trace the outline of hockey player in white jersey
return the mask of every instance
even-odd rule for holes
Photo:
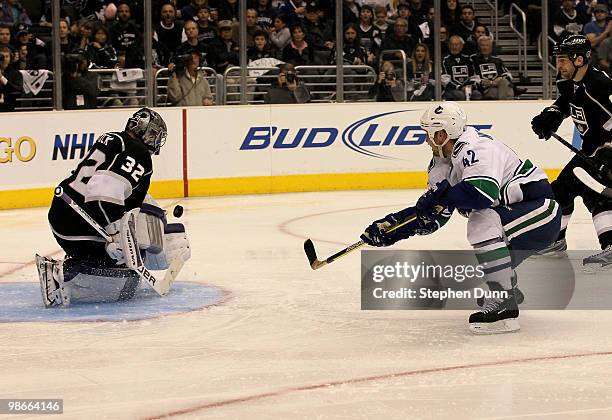
[[[469,317],[470,330],[477,334],[513,332],[519,329],[517,296],[519,292],[513,285],[514,268],[531,254],[546,247],[555,240],[560,228],[561,213],[555,200],[546,173],[528,160],[522,160],[506,145],[466,124],[467,120],[465,112],[456,102],[445,102],[428,109],[421,118],[421,126],[427,133],[427,141],[434,155],[428,169],[428,191],[420,197],[415,206],[391,214],[371,224],[362,235],[363,241],[374,246],[386,246],[415,235],[431,234],[446,223],[455,209],[468,217],[467,238],[474,249],[478,260],[485,267],[486,283],[491,291],[506,291],[507,298],[485,298],[482,309]],[[391,227],[416,215],[416,219],[391,233],[384,232]]]

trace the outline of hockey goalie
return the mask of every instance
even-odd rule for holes
[[[66,254],[65,260],[56,260],[36,255],[36,259],[43,301],[46,307],[67,306],[72,302],[86,303],[122,301],[133,298],[141,281],[146,281],[158,294],[163,295],[168,291],[173,277],[169,275],[159,278],[149,270],[166,270],[168,274],[172,264],[175,269],[190,258],[190,249],[184,226],[179,223],[168,224],[164,210],[147,194],[152,174],[152,155],[158,155],[167,137],[166,123],[158,113],[148,108],[142,108],[129,117],[124,131],[106,133],[100,136],[70,176],[62,181],[57,188],[48,214],[48,218],[53,235]]]

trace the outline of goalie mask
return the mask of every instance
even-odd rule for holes
[[[140,138],[152,154],[158,155],[162,146],[164,145],[167,135],[167,129],[166,124],[161,116],[156,112],[148,108],[143,108],[134,113],[132,117],[128,119],[125,130],[129,132],[138,138]]]
[[[435,144],[441,157],[445,157],[441,150],[447,142],[459,138],[464,132],[467,121],[466,113],[460,105],[454,102],[449,101],[431,107],[422,115],[420,123],[422,129],[427,132],[431,142],[434,142],[435,135],[438,131],[445,130],[447,134],[446,140],[441,145]]]

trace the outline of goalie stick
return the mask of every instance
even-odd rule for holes
[[[604,185],[589,174],[584,168],[578,167],[573,169],[574,175],[586,186],[590,189],[608,198],[612,198],[612,189]],[[598,164],[591,158],[560,136],[554,132],[550,135],[568,148],[578,156],[594,170],[598,172],[602,172],[607,169],[605,164]]]
[[[168,293],[171,285],[180,271],[184,263],[183,259],[179,257],[175,258],[170,264],[163,278],[157,279],[144,265],[139,255],[137,256],[138,250],[124,250],[126,258],[130,258],[133,269],[137,272],[141,279],[144,279],[149,285],[158,295],[163,296]],[[104,238],[108,242],[113,242],[112,237],[81,207],[65,193],[61,187],[57,187],[54,192],[55,196],[61,199],[67,204]],[[128,235],[132,236],[132,229],[128,229]],[[132,237],[132,244],[136,243]]]
[[[311,239],[307,239],[304,243],[304,250],[312,269],[316,270],[344,256],[366,244],[363,240],[356,242],[322,261],[317,259],[316,251],[313,243]],[[411,222],[417,218],[415,214],[404,221],[386,230],[385,233],[390,233]]]

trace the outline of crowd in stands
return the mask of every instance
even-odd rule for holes
[[[441,57],[434,56],[434,9],[432,0],[343,0],[343,65],[370,66],[378,75],[369,92],[376,101],[434,100],[433,62],[441,61],[443,94],[445,100],[510,99],[515,97],[512,76],[500,58],[495,55],[496,48],[488,28],[477,20],[471,2],[441,0]],[[175,105],[212,105],[214,100],[204,66],[222,75],[231,66],[239,66],[239,0],[146,0],[151,2],[153,10],[153,62],[156,69],[168,68],[168,101]],[[64,109],[95,108],[101,87],[100,76],[91,69],[144,69],[143,8],[145,0],[62,0],[59,27],[62,61]],[[299,77],[289,84],[298,65],[336,65],[334,0],[247,0],[246,24],[247,32],[246,46],[249,66],[281,66],[265,101],[305,102],[309,95]],[[13,110],[18,97],[30,88],[32,71],[52,70],[51,29],[51,0],[0,0],[0,110]],[[559,38],[568,33],[584,33],[590,38],[596,53],[595,62],[608,69],[612,60],[612,44],[607,2],[565,0],[550,2],[552,36]],[[533,41],[537,36],[541,0],[515,0],[528,14],[528,32]],[[507,13],[510,2],[500,1],[501,15]],[[406,79],[401,71],[402,56],[406,57]],[[142,77],[143,73],[131,72],[131,78]]]

